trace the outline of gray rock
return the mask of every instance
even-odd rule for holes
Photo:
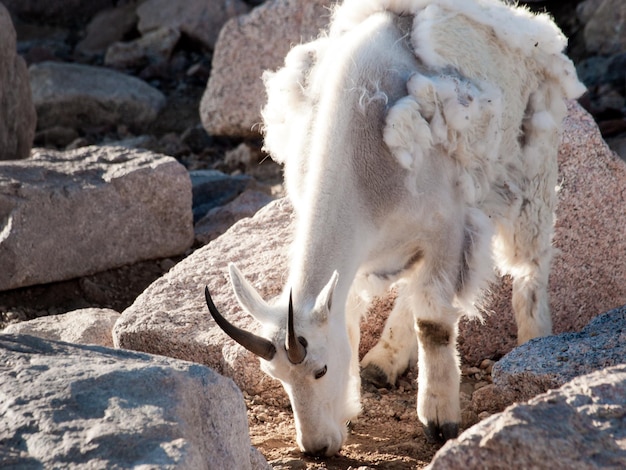
[[[626,19],[626,3],[622,0],[602,0],[592,14],[582,14],[587,20],[583,31],[585,43],[587,51],[604,55],[609,55],[626,50],[626,30],[623,26]],[[591,8],[596,5],[593,2]]]
[[[125,35],[129,33],[136,26],[138,19],[136,13],[136,4],[134,2],[123,5],[102,11],[95,15],[87,26],[85,36],[76,46],[76,50],[82,54],[91,55],[102,54],[112,44],[123,40]]]
[[[557,390],[553,390],[526,403],[514,405],[502,413],[490,417],[467,430],[457,439],[450,441],[440,449],[427,468],[431,470],[465,470],[469,468],[507,469],[514,468],[553,469],[559,468],[576,470],[599,469],[626,469],[626,365],[622,364],[595,372],[575,379]]]
[[[76,128],[87,128],[91,126],[114,125],[123,124],[136,131],[143,129],[154,120],[165,103],[165,97],[161,92],[139,79],[107,68],[77,64],[50,62],[44,62],[29,66],[29,71],[34,103],[38,117],[37,128],[42,129],[54,126],[62,126]]]
[[[240,0],[186,0],[182,2],[173,2],[169,0],[147,0],[140,5],[137,10],[139,18],[138,29],[142,34],[165,27],[173,28],[198,41],[210,50],[214,48],[219,32],[224,23],[230,18],[247,12],[250,8]]]
[[[611,366],[626,363],[626,306],[609,311],[598,316],[579,332],[569,333],[534,339],[513,350],[496,363],[492,373],[494,384],[524,393],[525,387],[542,386],[549,388],[556,388],[577,377]]]
[[[16,52],[16,34],[9,14],[5,7],[0,2],[0,160],[24,159],[29,156],[34,136],[37,118],[32,100],[28,74],[25,62]]]
[[[225,24],[220,34],[213,57],[212,72],[200,106],[200,112],[204,128],[212,135],[247,136],[257,136],[259,131],[258,125],[261,121],[260,112],[266,97],[261,77],[264,70],[268,69],[275,70],[282,65],[285,56],[291,46],[315,38],[321,28],[327,25],[330,17],[328,8],[333,2],[329,0],[272,0],[256,8],[246,16],[232,19]]]
[[[69,312],[64,314],[47,316],[9,325],[1,332],[5,334],[22,335],[30,335],[45,339],[62,341],[71,343],[96,345],[108,347],[113,347],[112,332],[113,326],[121,314],[111,309],[87,308]]]
[[[246,190],[254,188],[258,184],[249,176],[244,174],[232,176],[228,175],[216,170],[196,170],[190,172],[190,176],[192,184],[194,221],[198,221],[207,214],[210,210],[224,205],[230,202]]]
[[[0,335],[0,440],[0,458],[3,468],[126,468],[203,469],[215,468],[270,469],[269,465],[250,444],[245,405],[241,393],[231,381],[200,365],[164,358],[93,346],[78,346],[26,336]]]
[[[126,42],[117,42],[113,44],[107,49],[104,61],[105,65],[117,68],[134,67],[142,66],[148,63],[162,62],[168,60],[180,37],[180,30],[169,27],[164,27],[149,32],[134,41]]]
[[[568,333],[532,340],[510,352],[494,365],[492,372],[493,383],[475,391],[472,397],[473,410],[478,414],[483,412],[494,413],[501,411],[513,403],[528,400],[551,389],[557,388],[576,377],[601,370],[606,367],[626,363],[626,306],[609,311],[596,317],[581,331],[576,333]]]
[[[29,160],[0,163],[0,257],[2,264],[0,271],[0,290],[73,278],[143,260],[182,254],[193,242],[191,203],[191,186],[187,170],[172,158],[154,154],[150,152],[119,147],[100,147],[92,146],[65,153],[46,150],[35,151]]]
[[[236,222],[243,218],[252,216],[260,209],[275,199],[267,193],[256,190],[247,190],[226,205],[212,209],[194,225],[195,239],[197,243],[203,245],[208,243],[224,233]]]

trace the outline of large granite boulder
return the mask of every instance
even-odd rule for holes
[[[0,163],[0,261],[0,290],[69,279],[143,260],[183,254],[193,243],[193,231],[191,205],[191,183],[187,171],[175,159],[145,151],[120,147],[92,146],[69,152],[38,150],[27,160]]]
[[[431,470],[502,469],[520,468],[585,470],[590,469],[622,469],[626,467],[626,365],[622,364],[579,377],[560,388],[539,396],[526,403],[514,405],[501,413],[490,417],[469,429],[440,449],[427,468]]]
[[[282,66],[285,55],[293,45],[313,39],[318,35],[320,29],[327,25],[330,15],[328,8],[331,4],[332,0],[271,0],[256,8],[247,15],[231,19],[222,28],[216,45],[212,63],[212,72],[200,106],[200,113],[204,127],[210,135],[257,136],[259,131],[258,125],[261,121],[260,112],[266,98],[264,87],[261,77],[264,70],[273,70]]]
[[[3,468],[134,468],[209,469],[213,468],[270,469],[264,458],[251,446],[243,397],[233,382],[200,365],[166,358],[93,346],[80,346],[44,340],[30,336],[0,335],[0,460]]]
[[[204,304],[203,289],[207,283],[218,307],[235,324],[253,331],[259,331],[259,325],[241,311],[228,280],[227,264],[234,261],[265,298],[270,299],[281,291],[286,274],[289,245],[292,238],[292,211],[287,201],[281,200],[269,204],[252,218],[238,222],[225,234],[195,252],[147,289],[121,316],[114,329],[114,340],[119,346],[197,361],[215,367],[251,393],[275,390],[278,383],[264,377],[258,368],[258,361],[226,337],[210,318]],[[626,304],[626,267],[623,262],[626,240],[622,235],[626,220],[626,212],[614,210],[626,204],[626,165],[608,150],[591,118],[577,105],[573,105],[567,118],[560,150],[561,172],[560,202],[555,243],[561,252],[555,262],[551,282],[552,307],[556,332],[580,330],[593,317],[614,307]],[[509,294],[505,284],[493,287],[496,294],[487,310],[498,312],[487,316],[484,326],[477,321],[463,325],[459,341],[464,362],[474,363],[485,358],[502,356],[515,346],[515,329]],[[383,301],[375,304],[362,328],[362,343],[372,345],[378,336],[382,320],[388,313],[393,302]]]
[[[555,333],[579,331],[596,315],[626,304],[626,264],[623,260],[626,252],[626,238],[623,234],[626,221],[626,184],[626,163],[611,151],[604,141],[593,118],[577,104],[573,102],[569,104],[569,113],[563,124],[562,140],[559,149],[559,189],[554,244],[557,249],[550,278],[550,299]],[[466,361],[476,365],[484,358],[497,359],[516,346],[516,329],[511,306],[510,282],[508,278],[501,284],[493,287],[490,302],[487,306],[484,325],[477,321],[462,322],[459,346]]]
[[[29,66],[29,71],[34,103],[38,115],[37,129],[44,129],[58,126],[76,129],[83,129],[95,126],[114,126],[122,124],[137,132],[143,130],[155,119],[166,101],[165,97],[160,91],[135,77],[102,67],[70,63],[44,62]]]
[[[10,15],[4,6],[0,2],[0,160],[23,159],[29,156],[34,136],[37,116],[32,100],[28,74],[25,62],[16,52],[16,35]]]

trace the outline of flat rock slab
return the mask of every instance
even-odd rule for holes
[[[271,468],[251,445],[243,396],[233,382],[202,366],[172,359],[93,346],[78,346],[26,336],[0,335],[0,461],[3,467],[27,469],[44,468],[128,468],[205,469],[216,468],[265,469]]]
[[[186,169],[172,158],[145,151],[120,147],[92,146],[69,152],[38,150],[27,160],[0,163],[0,284],[0,290],[69,279],[143,260],[167,257],[183,253],[194,241],[191,206],[191,183]]]
[[[145,128],[157,117],[159,111],[165,104],[166,98],[160,91],[137,78],[107,68],[80,64],[51,62],[43,62],[29,66],[29,71],[33,100],[37,113],[37,129],[43,129],[58,126],[80,129],[84,129],[94,126],[113,126],[123,124],[138,132]]]
[[[269,398],[280,387],[259,370],[257,360],[224,335],[211,319],[204,301],[203,288],[208,285],[217,306],[231,322],[260,334],[260,325],[243,313],[236,300],[228,279],[228,263],[234,261],[266,300],[279,294],[287,276],[289,252],[293,229],[293,211],[286,199],[269,203],[252,218],[238,222],[228,232],[197,251],[148,288],[121,316],[114,329],[114,341],[122,347],[198,361],[216,368],[233,379],[243,389],[255,394],[266,393]],[[626,245],[623,229],[626,225],[626,212],[614,209],[626,207],[626,165],[608,150],[590,116],[577,105],[572,103],[565,127],[559,155],[562,185],[555,242],[561,253],[555,260],[550,289],[555,330],[559,332],[579,330],[597,315],[626,303],[626,265],[623,261]],[[510,301],[510,286],[503,282],[493,287],[494,295],[486,309],[491,313],[483,325],[476,321],[463,323],[459,340],[459,348],[464,363],[479,363],[482,359],[503,356],[516,346],[516,333]],[[372,346],[378,337],[384,320],[393,305],[391,296],[375,303],[362,327],[362,344]]]
[[[41,338],[79,344],[86,344],[113,347],[112,330],[120,314],[112,309],[87,308],[72,311],[64,314],[46,316],[27,321],[11,324],[1,331],[2,334],[25,335],[35,336]]]
[[[590,469],[626,469],[626,365],[619,365],[577,378],[560,388],[539,396],[526,403],[514,405],[503,412],[492,416],[469,429],[440,449],[427,468],[431,470],[465,470],[469,468],[507,469],[516,468],[585,470]]]

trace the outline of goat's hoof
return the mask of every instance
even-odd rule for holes
[[[439,425],[437,422],[429,421],[425,427],[424,425],[424,431],[429,442],[437,444],[444,444],[447,440],[452,439],[457,437],[459,433],[459,424],[450,422]]]
[[[388,388],[390,389],[394,387],[389,381],[386,373],[379,367],[373,364],[369,364],[361,369],[361,373],[360,373],[363,384],[368,384],[376,388]]]

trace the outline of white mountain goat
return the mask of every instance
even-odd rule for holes
[[[395,283],[399,295],[379,343],[361,361],[364,378],[390,384],[419,356],[417,413],[429,438],[442,441],[456,436],[460,427],[459,364],[456,350],[457,322],[463,314],[473,315],[481,293],[496,271],[513,275],[513,301],[520,342],[552,332],[547,285],[551,262],[559,129],[566,112],[565,99],[577,97],[583,90],[570,60],[562,54],[567,40],[549,18],[491,0],[347,0],[335,9],[329,30],[317,40],[292,48],[282,69],[264,76],[269,101],[263,110],[266,148],[275,160],[284,164],[287,190],[296,210],[297,224],[289,274],[283,295],[268,305],[232,264],[229,272],[240,305],[264,326],[260,336],[236,328],[220,315],[206,290],[210,312],[227,334],[260,357],[263,371],[282,382],[292,402],[299,448],[308,453],[329,456],[337,453],[347,438],[346,422],[360,412],[359,321],[370,299]]]

